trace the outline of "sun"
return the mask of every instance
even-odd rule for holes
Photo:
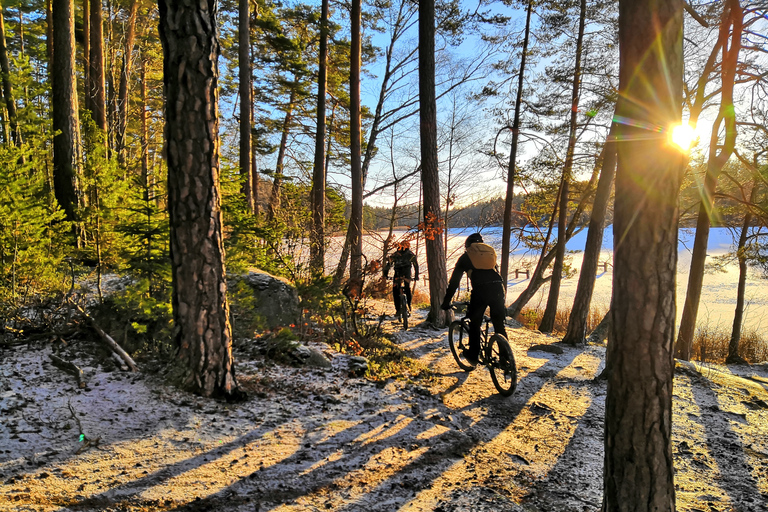
[[[684,124],[675,125],[671,130],[670,135],[670,141],[681,150],[688,151],[693,145],[696,139],[695,129],[686,123]]]

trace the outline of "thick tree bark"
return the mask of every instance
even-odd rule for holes
[[[558,240],[553,271],[547,303],[539,328],[543,332],[551,332],[554,327],[558,304],[560,287],[564,265],[566,238],[565,228],[568,218],[569,192],[576,142],[577,118],[579,103],[579,93],[581,82],[581,62],[586,13],[586,0],[580,0],[580,6],[579,27],[576,45],[576,56],[572,89],[571,108],[569,127],[569,137],[564,166],[559,206],[558,227]]]
[[[676,317],[675,297],[677,264],[678,196],[685,156],[669,144],[663,135],[641,126],[660,126],[666,129],[681,121],[683,97],[682,88],[683,67],[682,44],[683,6],[681,0],[619,0],[620,84],[617,119],[627,120],[618,130],[616,193],[614,225],[614,275],[607,363],[612,369],[608,378],[605,425],[605,458],[603,474],[603,512],[628,511],[675,511],[675,498],[672,435],[673,341]]]
[[[317,97],[317,120],[313,169],[313,181],[311,194],[312,200],[313,224],[311,242],[311,267],[317,274],[323,274],[325,267],[325,198],[326,178],[325,155],[326,121],[326,95],[327,69],[329,0],[322,0],[320,28],[318,92]]]
[[[21,146],[21,135],[19,131],[16,109],[15,99],[13,93],[10,77],[10,67],[6,45],[4,21],[4,11],[0,3],[0,71],[2,74],[2,94],[6,108],[8,124],[10,129],[10,138],[12,143],[17,146]]]
[[[240,98],[239,133],[240,137],[239,152],[240,178],[247,206],[250,211],[254,213],[253,174],[254,170],[253,166],[251,122],[252,116],[252,77],[250,47],[250,0],[239,0],[238,17],[238,50],[239,92]]]
[[[587,322],[602,243],[606,213],[615,174],[616,160],[616,149],[615,132],[617,125],[613,123],[603,149],[601,174],[599,178],[591,215],[579,279],[566,333],[563,339],[563,343],[575,345],[584,343],[586,335]]]
[[[518,145],[520,118],[526,60],[528,48],[533,0],[529,0],[526,11],[526,21],[519,73],[512,130],[512,138],[510,152],[505,200],[505,206],[503,222],[500,273],[506,290],[508,282],[508,273],[509,265],[513,198],[514,200],[514,184],[516,172],[516,161]]]
[[[241,395],[235,377],[231,329],[226,291],[219,182],[218,95],[217,91],[219,46],[216,30],[216,1],[192,3],[159,0],[160,19],[159,30],[164,52],[164,77],[166,97],[165,134],[168,171],[168,201],[173,288],[173,308],[178,359],[182,374],[182,384],[186,389],[204,396],[221,396],[238,399]]]
[[[703,280],[709,232],[713,213],[715,191],[720,172],[734,151],[736,136],[736,123],[733,102],[733,92],[740,48],[743,19],[743,13],[738,0],[728,0],[725,6],[720,28],[721,35],[731,33],[731,46],[723,46],[720,110],[711,132],[708,164],[702,191],[702,198],[698,215],[687,290],[676,348],[676,357],[686,360],[690,359]],[[725,140],[719,145],[720,132],[723,125],[725,130]]]
[[[74,9],[72,0],[53,0],[52,5],[53,45],[56,54],[52,61],[52,127],[55,134],[53,141],[53,176],[55,197],[65,213],[68,221],[75,221],[77,217],[76,212],[78,204],[78,181],[81,162],[80,151],[80,133],[78,111],[78,102],[75,75]]]
[[[737,251],[737,256],[739,267],[739,271],[736,306],[729,345],[728,355],[726,359],[726,363],[731,364],[744,362],[744,360],[739,354],[739,349],[744,310],[747,270],[746,242],[748,237],[748,232],[752,222],[752,214],[751,210],[747,209],[744,219],[739,239]],[[750,203],[754,204],[758,187],[754,180],[751,193]]]
[[[129,94],[129,88],[133,58],[132,58],[135,41],[136,31],[136,22],[139,4],[139,0],[132,0],[127,23],[125,37],[118,95],[118,118],[116,138],[116,148],[121,159],[125,161],[125,140],[128,118]]]
[[[90,9],[90,44],[89,67],[89,85],[88,89],[89,103],[93,119],[97,126],[106,134],[107,130],[105,83],[104,46],[103,27],[102,5],[100,0],[91,0]]]
[[[361,159],[361,133],[360,88],[361,48],[361,0],[352,0],[351,17],[350,92],[350,125],[351,191],[350,244],[350,280],[358,280],[362,278],[362,253],[363,181]]]
[[[420,139],[422,174],[425,242],[429,280],[430,308],[427,320],[437,326],[447,326],[452,317],[440,308],[447,286],[447,276],[445,255],[443,251],[442,230],[439,225],[440,213],[440,199],[437,146],[437,126],[435,80],[435,0],[419,0],[419,69]]]

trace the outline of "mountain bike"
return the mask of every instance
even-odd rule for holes
[[[406,293],[405,291],[405,287],[411,280],[410,278],[400,277],[393,277],[392,279],[395,286],[399,287],[400,312],[403,326],[403,330],[407,330],[409,324],[410,310],[408,306]]]
[[[501,395],[508,396],[514,393],[517,385],[517,371],[514,356],[507,340],[500,334],[494,333],[489,337],[489,328],[490,318],[486,314],[483,318],[484,324],[481,334],[481,345],[477,363],[488,367],[494,385]],[[465,357],[465,351],[469,349],[469,319],[466,317],[452,322],[449,328],[449,343],[451,351],[459,367],[466,372],[472,371],[475,367]],[[453,311],[462,306],[468,306],[469,302],[456,302],[452,304]]]

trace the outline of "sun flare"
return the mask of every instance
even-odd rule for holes
[[[688,124],[684,123],[673,127],[670,133],[670,139],[672,143],[684,151],[688,151],[693,145],[697,137],[694,128]]]

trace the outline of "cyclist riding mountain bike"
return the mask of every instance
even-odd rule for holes
[[[495,332],[505,337],[507,336],[504,323],[506,313],[504,302],[505,293],[502,279],[497,269],[496,262],[496,251],[490,246],[483,243],[483,239],[480,233],[474,233],[465,240],[465,253],[458,259],[448,284],[444,300],[441,306],[444,310],[450,309],[453,296],[460,284],[463,274],[467,273],[471,283],[471,295],[466,314],[470,321],[469,340],[469,347],[464,356],[473,366],[477,364],[480,347],[481,331],[483,318],[486,308],[490,306],[490,316]]]
[[[387,278],[391,268],[394,268],[393,285],[393,298],[396,310],[396,317],[400,318],[401,313],[400,308],[400,288],[398,280],[403,280],[403,289],[405,292],[409,312],[411,308],[412,293],[410,285],[411,273],[411,266],[415,271],[415,275],[413,279],[417,281],[419,277],[419,268],[417,259],[415,255],[410,249],[410,242],[403,241],[398,244],[398,248],[393,254],[388,257],[384,270],[384,277]]]

